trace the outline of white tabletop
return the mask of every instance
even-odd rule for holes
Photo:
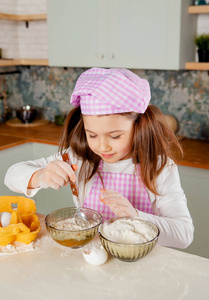
[[[204,300],[209,299],[209,259],[203,258],[160,246],[156,246],[150,254],[136,262],[123,262],[111,257],[108,260],[104,265],[98,266],[94,266],[86,263],[82,255],[82,248],[78,249],[71,249],[60,245],[53,241],[46,233],[42,219],[42,230],[34,244],[34,249],[30,251],[7,255],[0,256],[0,299],[5,300],[16,299],[29,300],[85,299],[133,299],[178,300],[185,299]]]

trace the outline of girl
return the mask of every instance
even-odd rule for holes
[[[173,133],[164,123],[163,116],[159,109],[149,103],[151,96],[148,82],[140,78],[129,70],[123,69],[106,69],[92,68],[83,73],[79,78],[71,97],[71,103],[76,107],[70,111],[64,126],[58,154],[53,155],[48,158],[18,163],[11,167],[7,172],[4,183],[13,191],[22,193],[30,197],[34,196],[40,188],[52,188],[57,189],[68,184],[70,180],[77,181],[72,166],[76,164],[78,168],[76,173],[78,177],[79,193],[82,198],[83,206],[97,210],[102,214],[104,219],[119,216],[139,217],[154,223],[160,228],[159,245],[182,248],[186,248],[193,240],[193,226],[191,217],[187,207],[186,199],[180,183],[177,167],[174,160],[182,154],[180,146]],[[62,160],[62,154],[67,153],[72,162],[71,166]]]

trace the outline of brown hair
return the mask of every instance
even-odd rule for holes
[[[148,189],[157,195],[157,190],[156,181],[158,176],[166,165],[168,158],[170,158],[176,161],[182,158],[183,153],[180,145],[174,133],[166,124],[163,113],[158,108],[150,104],[144,114],[139,114],[135,112],[123,113],[122,115],[132,119],[134,123],[134,135],[133,152],[132,156],[133,162],[136,166],[136,172],[140,163],[140,172],[142,180]],[[71,110],[66,118],[59,147],[60,154],[65,152],[67,148],[71,147],[72,150],[77,157],[82,159],[83,162],[79,174],[79,178],[85,178],[85,183],[87,183],[97,171],[101,158],[90,149],[87,142],[82,115],[79,107]]]

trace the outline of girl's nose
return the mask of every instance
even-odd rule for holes
[[[99,143],[99,146],[100,152],[106,152],[111,151],[112,148],[110,144],[108,143],[106,139],[101,139]]]

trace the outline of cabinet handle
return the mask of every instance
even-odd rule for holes
[[[114,54],[112,52],[109,56],[109,58],[113,59],[114,58]]]
[[[100,53],[99,56],[100,59],[104,58],[104,54]]]

